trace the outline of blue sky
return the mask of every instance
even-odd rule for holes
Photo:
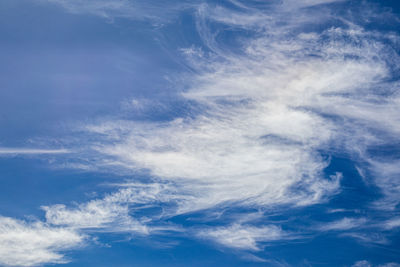
[[[0,266],[356,266],[400,266],[400,162],[399,23],[400,5],[395,1],[300,0],[149,1],[127,0],[2,0],[0,7]]]

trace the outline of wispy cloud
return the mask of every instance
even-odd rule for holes
[[[71,249],[76,248],[83,244],[85,237],[77,232],[67,228],[55,227],[39,222],[26,222],[5,217],[0,217],[0,264],[7,266],[35,266],[47,263],[65,263],[69,261],[59,252]]]
[[[153,233],[159,233],[167,231],[173,231],[178,232],[183,230],[171,224],[159,224],[147,226],[153,220],[149,214],[139,216],[136,219],[132,217],[133,209],[138,206],[160,201],[166,202],[168,199],[159,199],[158,194],[164,190],[168,190],[168,186],[160,185],[129,184],[129,187],[95,200],[68,208],[64,205],[43,206],[42,208],[45,212],[45,221],[37,221],[29,222],[0,216],[0,264],[14,266],[35,266],[46,263],[65,263],[69,261],[62,255],[63,251],[80,247],[85,244],[86,235],[82,234],[84,232],[88,233],[99,232],[126,233],[144,236]],[[162,197],[167,197],[166,193]],[[138,207],[139,211],[143,207]]]
[[[360,260],[362,261],[358,261],[353,264],[352,267],[372,267],[372,265],[366,260]]]
[[[387,82],[391,75],[390,65],[399,59],[384,43],[396,36],[366,31],[344,19],[341,27],[330,27],[318,32],[306,31],[306,26],[338,18],[333,15],[320,16],[320,5],[323,1],[305,1],[301,6],[289,10],[280,5],[272,6],[267,18],[251,8],[238,11],[201,5],[197,14],[197,29],[205,44],[212,52],[208,57],[198,49],[191,48],[191,53],[184,53],[192,58],[198,74],[190,78],[189,89],[181,94],[186,100],[196,102],[202,111],[197,116],[177,118],[164,123],[124,121],[108,121],[87,127],[87,134],[92,137],[98,135],[102,144],[91,147],[98,153],[103,154],[111,165],[136,171],[145,169],[155,176],[179,185],[177,194],[192,195],[192,199],[180,202],[178,213],[194,211],[231,203],[271,207],[284,204],[307,205],[320,202],[339,191],[340,173],[324,178],[323,171],[330,163],[321,153],[333,155],[343,153],[363,162],[370,160],[367,150],[369,146],[383,141],[378,131],[394,137],[399,131],[398,95],[394,91],[395,83]],[[257,37],[241,40],[241,53],[234,53],[217,39],[208,25],[214,21],[234,28],[246,26],[258,33]],[[279,26],[280,14],[296,11],[296,17]],[[375,175],[376,185],[388,189],[385,176]],[[287,5],[297,6],[289,1]],[[397,203],[400,199],[396,198],[393,203]]]
[[[37,154],[62,154],[71,153],[71,151],[67,149],[47,149],[27,148],[10,148],[0,147],[0,156],[3,155],[7,155],[12,154],[16,155]]]
[[[141,205],[145,204],[149,205],[159,202],[167,202],[175,197],[167,193],[169,189],[168,185],[158,184],[152,184],[148,185],[135,183],[137,184],[129,184],[127,188],[123,188],[116,192],[107,195],[103,198],[96,199],[79,205],[75,207],[68,208],[64,205],[45,206],[41,208],[46,212],[46,222],[54,225],[58,225],[81,229],[85,229],[89,228],[104,231],[117,232],[121,231],[126,232],[135,232],[139,234],[148,234],[150,229],[143,224],[149,220],[148,214],[144,217],[134,219],[131,215],[137,205]]]
[[[191,47],[182,51],[197,73],[187,79],[186,90],[180,95],[184,100],[196,104],[196,113],[188,117],[179,117],[167,122],[142,122],[111,119],[85,128],[88,139],[97,140],[90,148],[97,159],[93,165],[113,171],[129,170],[135,172],[146,171],[172,187],[175,195],[173,208],[168,211],[168,216],[224,207],[261,207],[273,210],[283,206],[305,206],[323,202],[340,191],[341,173],[326,176],[323,171],[330,164],[328,155],[344,155],[364,166],[362,171],[373,173],[375,184],[380,187],[393,206],[399,203],[397,182],[389,183],[389,176],[382,171],[368,152],[368,147],[392,140],[399,132],[399,96],[395,89],[397,84],[391,81],[392,69],[399,61],[397,54],[386,45],[399,39],[392,33],[380,33],[367,31],[347,18],[334,15],[326,4],[340,1],[285,1],[281,4],[266,5],[266,13],[250,6],[234,10],[222,6],[200,5],[195,14],[197,31],[203,42],[203,47]],[[255,33],[253,37],[240,39],[240,46],[232,49],[221,41],[211,26],[214,22],[236,29],[244,28]],[[355,228],[365,223],[365,219],[346,218],[321,227],[319,231],[347,230]],[[55,206],[48,211],[49,218],[69,218],[69,212],[89,212],[87,205],[72,211],[63,206]],[[309,26],[341,20],[338,26],[315,30]],[[162,190],[157,196],[161,202],[172,199]],[[250,226],[231,221],[243,229]],[[283,24],[281,17],[289,18]],[[221,232],[208,230],[216,235]],[[390,173],[397,174],[397,168]]]
[[[381,267],[396,267],[400,266],[400,264],[393,262],[382,264],[374,265],[370,262],[366,260],[360,260],[362,261],[358,261],[353,264],[352,267],[374,267],[372,266]]]
[[[46,223],[56,226],[60,226],[80,230],[89,230],[93,232],[123,232],[141,235],[147,235],[151,233],[158,233],[164,231],[180,231],[182,230],[169,223],[164,224],[160,219],[161,216],[168,217],[175,214],[174,206],[179,197],[174,195],[174,189],[167,184],[155,183],[150,184],[130,183],[117,185],[122,188],[115,192],[106,195],[102,198],[96,199],[69,207],[61,204],[41,207],[45,212]],[[143,214],[142,210],[147,208],[158,207],[162,202],[164,214]]]
[[[399,203],[400,197],[399,198],[400,186],[400,179],[398,179],[400,172],[400,161],[395,159],[377,159],[372,156],[368,158],[368,162],[371,170],[376,180],[377,184],[381,189],[384,197],[380,199],[374,203],[376,208],[387,210],[394,210]]]
[[[367,219],[363,218],[343,218],[343,219],[336,221],[331,222],[320,226],[319,229],[322,231],[340,231],[354,229],[364,225],[367,221]]]
[[[117,18],[121,18],[137,20],[143,20],[150,21],[152,23],[161,23],[166,21],[183,9],[189,7],[189,1],[172,2],[156,1],[121,0],[93,0],[89,1],[81,0],[37,0],[38,2],[55,4],[63,8],[67,11],[74,14],[88,14],[103,17],[112,20]]]
[[[383,222],[383,226],[384,228],[389,230],[392,229],[400,227],[400,217],[397,217],[393,218],[389,220]]]
[[[274,225],[265,226],[257,227],[246,225],[234,224],[227,227],[214,227],[200,231],[197,235],[198,237],[203,238],[210,239],[224,246],[239,249],[251,250],[255,250],[255,251],[260,249],[259,245],[262,243],[274,241],[283,239],[287,237],[287,234],[280,228]]]
[[[375,232],[371,231],[367,233],[361,232],[354,232],[344,233],[339,236],[345,237],[349,237],[354,239],[360,242],[361,243],[370,245],[371,244],[375,244],[386,245],[390,243],[390,242],[385,235],[380,233],[381,232]]]
[[[183,80],[185,89],[178,98],[193,104],[197,109],[188,111],[191,116],[178,117],[166,122],[121,120],[105,118],[101,123],[86,126],[79,145],[92,160],[87,163],[111,172],[131,171],[149,174],[148,185],[127,184],[107,196],[71,207],[60,205],[43,207],[46,213],[46,223],[66,229],[108,231],[131,231],[143,234],[149,234],[148,224],[161,224],[169,218],[177,215],[220,210],[227,207],[242,209],[243,216],[247,216],[246,208],[264,209],[270,211],[302,207],[324,202],[340,191],[340,182],[343,176],[340,172],[328,174],[324,172],[330,163],[329,156],[340,155],[357,162],[361,172],[371,174],[376,185],[384,194],[381,205],[395,207],[400,201],[400,182],[396,178],[400,172],[395,166],[397,162],[374,158],[368,151],[368,147],[391,143],[400,134],[400,96],[397,89],[398,84],[392,79],[394,69],[400,62],[398,55],[388,44],[394,44],[400,40],[394,33],[380,33],[366,30],[344,15],[340,17],[329,10],[329,4],[337,1],[308,0],[294,1],[262,6],[262,12],[248,4],[234,2],[236,10],[220,5],[199,5],[194,15],[198,34],[202,40],[202,46],[182,50],[196,73]],[[275,225],[255,226],[250,222],[224,217],[222,212],[218,219],[228,226],[201,226],[196,237],[211,239],[222,245],[237,249],[258,250],[261,244],[287,238],[291,235]],[[71,13],[88,13],[105,17],[148,18],[164,11],[165,4],[122,0],[116,1],[47,0],[65,8]],[[331,231],[354,230],[367,222],[365,218],[345,218],[320,227],[315,231]],[[241,36],[234,48],[226,44],[211,25],[238,30],[245,28],[249,33],[246,38]],[[133,217],[138,203],[163,207],[162,211],[153,216]],[[386,244],[387,239],[380,234],[347,233],[342,234],[362,241]],[[4,150],[3,154],[10,153],[67,153],[63,150],[17,150]],[[51,262],[58,260],[54,256],[46,261]],[[137,108],[140,103],[132,102]],[[19,228],[20,222],[13,221]]]

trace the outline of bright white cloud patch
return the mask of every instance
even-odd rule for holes
[[[98,147],[99,151],[118,157],[122,162],[113,162],[134,169],[150,169],[152,174],[180,185],[183,194],[190,193],[196,195],[193,199],[180,203],[181,212],[213,207],[224,202],[241,201],[262,205],[295,203],[301,205],[317,202],[327,191],[333,191],[337,189],[340,175],[325,180],[320,178],[322,170],[326,165],[318,155],[314,155],[312,150],[307,147],[303,149],[300,140],[288,139],[263,131],[264,126],[269,124],[260,125],[261,121],[257,121],[257,117],[252,121],[252,115],[256,116],[257,111],[250,115],[250,110],[245,115],[240,112],[235,116],[224,118],[209,118],[203,117],[193,121],[177,120],[167,125],[141,125],[132,129],[132,135],[124,142],[119,145],[108,147]],[[308,115],[294,114],[288,111],[288,116],[298,116],[300,120],[307,120]],[[117,127],[125,127],[122,121]],[[303,190],[296,189],[303,186],[307,187]],[[240,115],[249,116],[241,119]]]
[[[255,250],[259,250],[259,243],[265,242],[269,242],[284,239],[288,235],[278,227],[273,225],[268,226],[260,227],[247,226],[238,224],[234,224],[227,227],[216,227],[208,229],[203,230],[198,233],[198,236],[213,240],[218,243],[225,246],[238,249]]]
[[[46,263],[63,263],[68,262],[60,252],[69,249],[77,247],[83,243],[84,237],[78,233],[67,228],[53,227],[43,223],[39,222],[28,223],[10,218],[0,217],[0,264],[8,266],[35,266]]]

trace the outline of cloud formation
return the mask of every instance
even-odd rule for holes
[[[358,228],[366,223],[368,221],[364,218],[343,218],[343,219],[325,224],[320,227],[320,230],[325,231],[337,231],[348,230],[356,228]]]
[[[397,34],[365,30],[347,15],[339,16],[329,7],[342,1],[305,0],[276,2],[255,7],[240,1],[229,1],[235,8],[222,5],[200,4],[193,14],[198,34],[202,41],[202,46],[180,49],[195,73],[183,78],[185,90],[176,98],[194,105],[186,114],[168,121],[138,121],[108,118],[99,123],[86,126],[80,145],[95,168],[116,173],[126,172],[145,174],[146,183],[125,184],[115,192],[104,197],[71,207],[62,204],[43,207],[46,214],[46,223],[30,226],[11,219],[6,220],[5,227],[36,234],[39,230],[51,234],[59,228],[73,236],[82,230],[151,234],[151,225],[161,225],[171,217],[196,213],[219,213],[215,220],[219,222],[218,226],[202,226],[195,238],[210,239],[226,247],[256,251],[261,249],[263,243],[287,238],[289,234],[283,231],[278,223],[259,226],[224,215],[224,209],[241,210],[241,216],[249,215],[248,209],[259,210],[266,214],[284,209],[299,208],[325,202],[341,190],[340,183],[343,176],[340,172],[326,173],[332,157],[341,156],[357,164],[360,173],[367,173],[383,195],[374,207],[378,209],[395,209],[400,202],[400,184],[398,159],[372,155],[371,149],[393,144],[400,132],[400,99],[394,74],[400,62],[394,48],[399,40]],[[141,12],[146,19],[150,16],[147,10],[162,10],[159,3],[140,4],[134,1],[79,1],[47,0],[62,6],[72,13],[86,13],[108,17],[130,18]],[[49,256],[38,259],[27,258],[24,265],[61,261],[62,257],[55,248],[67,248],[82,241],[77,235],[74,242],[66,243],[57,239],[41,248]],[[316,228],[316,231],[344,231],[357,229],[368,220],[345,218]],[[244,29],[250,33],[244,37],[237,33],[237,46],[233,50],[216,31],[216,25],[223,29],[240,32]],[[387,240],[379,235],[374,239],[361,233],[346,234],[363,241],[385,244]],[[162,211],[145,217],[138,211],[140,205],[162,207]],[[395,219],[386,223],[387,230],[399,226]],[[18,262],[18,258],[5,258],[4,262]],[[29,253],[24,257],[35,257]]]
[[[89,202],[80,204],[75,207],[68,208],[64,205],[43,206],[42,208],[45,212],[46,222],[52,225],[62,226],[77,229],[89,229],[93,231],[116,232],[127,232],[145,235],[152,231],[145,224],[149,219],[148,215],[133,219],[132,214],[136,207],[144,204],[151,205],[160,201],[158,194],[164,191],[168,191],[167,185],[157,184],[146,185],[142,184],[128,184],[129,187],[107,195],[103,198],[96,199]],[[165,193],[163,202],[167,201],[168,194]]]
[[[392,262],[383,264],[375,265],[371,264],[369,261],[365,260],[360,260],[362,261],[358,261],[351,266],[354,267],[371,267],[375,266],[380,267],[396,267],[400,266],[400,264]]]
[[[91,148],[107,157],[107,164],[137,171],[148,170],[152,176],[179,186],[176,193],[192,197],[179,202],[177,214],[191,212],[226,205],[236,205],[273,208],[282,205],[304,206],[320,202],[339,191],[340,172],[327,177],[323,170],[329,165],[329,158],[323,155],[345,155],[352,160],[362,163],[366,170],[372,173],[376,184],[383,191],[385,204],[395,206],[398,202],[398,180],[379,170],[380,164],[390,164],[393,175],[399,174],[393,162],[379,161],[367,153],[370,147],[380,145],[394,139],[399,130],[398,94],[395,90],[397,83],[389,81],[399,56],[385,44],[398,40],[397,35],[367,31],[345,18],[330,14],[321,16],[321,11],[330,11],[328,4],[341,1],[309,1],[299,2],[287,1],[283,5],[275,4],[268,6],[268,16],[249,5],[238,12],[222,7],[200,6],[196,14],[198,34],[203,38],[204,48],[191,48],[183,50],[197,71],[197,75],[191,77],[188,90],[182,93],[182,97],[197,104],[201,111],[190,117],[181,117],[168,122],[105,121],[100,124],[87,127],[88,135],[102,138],[100,144]],[[255,37],[241,40],[241,52],[232,53],[217,37],[210,26],[214,22],[234,28],[244,28],[256,32]],[[332,20],[342,20],[340,26],[333,26],[315,31],[311,25],[328,22]],[[281,16],[296,13],[281,25]],[[206,48],[212,52],[207,54],[202,51]]]
[[[396,53],[386,44],[398,42],[396,34],[368,31],[345,16],[341,17],[330,12],[330,4],[337,4],[343,1],[285,1],[281,3],[265,4],[263,12],[249,4],[231,1],[238,9],[231,9],[222,5],[199,5],[195,14],[197,30],[204,46],[181,49],[196,72],[187,81],[187,90],[180,95],[186,101],[196,103],[197,109],[189,117],[179,117],[167,122],[140,122],[114,119],[86,127],[86,135],[99,141],[90,148],[99,160],[94,164],[114,171],[129,170],[136,172],[146,171],[157,180],[170,185],[175,195],[168,216],[224,207],[249,207],[273,210],[283,206],[305,206],[322,202],[340,191],[341,172],[327,175],[324,171],[330,163],[330,156],[344,155],[359,164],[358,169],[372,174],[375,184],[383,191],[385,207],[393,207],[398,204],[399,180],[391,178],[399,174],[395,162],[370,156],[369,148],[391,142],[399,132],[399,96],[396,90],[397,83],[390,78],[399,59]],[[75,217],[80,225],[85,213],[94,215],[100,222],[84,222],[90,225],[102,225],[103,217],[97,215],[97,202],[91,202],[71,211],[64,206],[54,206],[46,210],[48,219],[56,223]],[[240,51],[229,49],[213,30],[213,24],[227,26],[231,29],[245,29],[254,33],[253,37],[240,39]],[[346,218],[325,226],[321,230],[349,230],[363,223],[359,220]],[[107,219],[114,216],[108,205],[102,208]],[[341,21],[335,25],[316,30],[314,25],[331,23]],[[157,195],[161,202],[172,200],[161,191]],[[216,239],[220,231],[205,231]],[[117,205],[118,214],[127,213],[127,205],[122,210]],[[255,241],[246,243],[254,250]],[[122,2],[127,5],[134,2]],[[283,24],[282,17],[287,18]]]
[[[253,250],[256,251],[260,249],[259,244],[261,242],[270,242],[283,239],[287,237],[287,234],[278,227],[274,225],[260,227],[248,226],[238,224],[234,224],[227,227],[215,227],[208,229],[201,230],[198,234],[199,237],[202,238],[210,239],[224,246],[237,249]]]
[[[393,218],[384,222],[383,225],[384,228],[389,230],[392,229],[400,227],[400,217],[396,217],[394,218]]]
[[[1,148],[0,146],[0,156],[3,155],[16,155],[43,154],[63,154],[70,153],[71,151],[67,149],[47,149],[27,148]]]
[[[8,266],[35,266],[47,263],[65,263],[69,261],[63,257],[62,251],[78,247],[83,244],[85,237],[77,232],[67,228],[53,227],[41,222],[34,222],[30,223],[5,217],[0,217],[0,264]]]

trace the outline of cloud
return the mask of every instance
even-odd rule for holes
[[[351,266],[354,267],[371,267],[375,266],[380,267],[396,267],[400,266],[400,264],[392,262],[390,263],[388,263],[376,265],[371,264],[369,261],[365,260],[360,260],[362,261],[358,261]]]
[[[146,227],[128,216],[128,207],[125,205],[120,205],[102,200],[94,200],[79,206],[76,209],[68,208],[64,205],[55,205],[48,207],[42,207],[46,212],[46,221],[54,225],[60,225],[74,228],[91,229],[103,229],[106,231],[116,232],[121,231],[138,232],[147,234],[148,232]]]
[[[159,223],[153,226],[148,226],[152,219],[149,214],[140,216],[137,220],[131,216],[135,212],[131,209],[137,205],[141,209],[143,204],[148,205],[152,202],[158,202],[157,195],[161,190],[167,190],[166,185],[157,185],[129,184],[129,188],[124,188],[100,198],[69,208],[64,205],[43,206],[42,208],[45,212],[45,221],[28,222],[6,217],[0,217],[0,264],[12,266],[34,266],[46,263],[68,263],[61,251],[83,247],[86,236],[82,232],[91,233],[98,232],[129,233],[139,235],[145,235],[167,231],[182,231],[177,227],[171,224],[165,224]]]
[[[193,63],[194,74],[185,80],[187,89],[178,97],[196,106],[184,116],[161,122],[105,119],[100,123],[86,126],[84,131],[89,145],[88,152],[95,160],[91,162],[99,169],[120,173],[126,171],[149,174],[151,182],[168,184],[171,189],[157,192],[158,205],[168,205],[168,212],[160,214],[158,219],[176,215],[224,208],[265,208],[271,211],[283,207],[300,207],[323,202],[340,191],[341,173],[328,174],[324,172],[330,163],[330,156],[343,156],[356,163],[360,171],[373,175],[374,182],[384,193],[383,201],[394,206],[400,201],[396,179],[397,169],[379,168],[389,161],[375,158],[368,153],[368,148],[392,141],[399,134],[399,96],[396,90],[397,83],[391,80],[393,69],[399,62],[398,54],[387,45],[399,39],[394,34],[368,31],[350,21],[349,17],[338,17],[329,11],[329,5],[320,5],[337,1],[286,1],[282,4],[267,5],[268,12],[261,12],[250,6],[234,10],[224,6],[199,5],[195,15],[197,31],[203,42],[203,47],[192,47],[182,50],[188,61]],[[122,216],[128,219],[132,194],[124,202],[112,203],[96,200],[72,209],[62,206],[53,206],[46,209],[48,220],[56,224],[79,225],[83,227],[104,227]],[[233,50],[210,26],[216,23],[234,29],[245,29],[254,34],[240,40]],[[362,225],[366,219],[345,218],[320,227],[320,231],[349,230]],[[332,25],[334,20],[338,25],[317,30],[311,25]],[[289,15],[295,12],[296,16],[290,16],[283,24],[281,15]],[[216,235],[225,228],[208,232]],[[232,225],[250,226],[233,221]],[[353,234],[360,239],[367,239],[359,234]],[[154,204],[153,199],[148,199],[149,203]]]
[[[224,246],[237,249],[253,250],[255,251],[259,250],[259,242],[269,242],[284,239],[287,235],[282,229],[274,225],[259,227],[250,226],[246,225],[234,224],[227,227],[215,227],[207,229],[200,231],[197,235],[201,238],[210,239]]]
[[[88,14],[103,17],[112,20],[117,18],[121,18],[137,20],[149,20],[154,23],[163,23],[183,9],[189,7],[190,5],[184,1],[177,3],[170,2],[166,3],[162,1],[148,1],[126,0],[92,0],[88,1],[84,0],[37,0],[38,2],[55,4],[63,8],[67,11],[73,14]]]
[[[373,157],[368,158],[369,167],[374,177],[378,178],[377,185],[380,187],[384,197],[380,199],[374,203],[376,208],[387,210],[394,210],[399,203],[400,181],[399,177],[400,177],[400,164],[399,160],[390,159],[377,159]]]
[[[347,0],[304,0],[300,1],[292,0],[286,0],[285,2],[284,0],[284,5],[299,8],[309,7],[318,5],[329,4],[337,2],[344,2]]]
[[[81,233],[109,232],[116,233],[127,233],[139,235],[144,235],[182,230],[172,224],[158,222],[156,225],[151,225],[151,221],[156,219],[147,214],[139,216],[135,220],[135,206],[140,213],[144,203],[149,209],[152,202],[165,201],[158,198],[158,192],[169,189],[166,185],[156,184],[147,185],[138,183],[125,186],[116,192],[94,200],[71,207],[67,207],[61,204],[41,207],[45,212],[45,222],[37,221],[29,222],[0,216],[0,264],[10,266],[34,266],[49,263],[65,263],[69,261],[60,251],[78,248],[84,245],[87,236]]]
[[[364,260],[360,261],[358,261],[353,264],[352,267],[372,267],[372,266],[368,261]]]
[[[26,148],[1,148],[0,146],[0,156],[3,155],[19,155],[38,154],[62,154],[71,153],[71,151],[67,149],[46,149]]]
[[[373,244],[388,245],[390,242],[385,235],[384,235],[379,232],[373,231],[369,231],[368,233],[360,232],[356,232],[344,233],[339,236],[346,237],[350,237],[357,240],[358,241],[365,244]]]
[[[181,120],[177,120],[165,125],[141,125],[131,130],[132,135],[120,144],[109,146],[103,146],[96,148],[99,152],[118,157],[114,164],[138,170],[145,168],[151,170],[152,174],[175,183],[179,183],[182,193],[193,193],[197,196],[190,202],[182,203],[182,210],[195,210],[207,208],[229,201],[244,201],[261,205],[294,203],[301,205],[314,202],[324,195],[324,191],[333,191],[337,188],[340,175],[313,183],[314,179],[319,178],[325,163],[313,155],[312,151],[302,150],[300,145],[287,145],[279,146],[273,138],[267,137],[263,138],[262,125],[255,125],[256,121],[252,122],[240,117],[239,112],[233,120],[229,118],[224,119],[202,118],[188,122]],[[291,187],[302,186],[310,186],[303,190],[291,190]],[[253,125],[260,128],[252,132]],[[116,127],[123,128],[123,122]],[[292,115],[288,110],[288,116]]]
[[[46,222],[54,225],[67,227],[75,229],[87,229],[93,231],[118,232],[127,232],[146,235],[153,229],[144,225],[150,221],[149,215],[143,215],[137,219],[133,218],[135,209],[139,206],[145,204],[149,206],[160,201],[167,202],[169,199],[168,193],[164,193],[162,197],[157,195],[164,191],[168,191],[168,185],[154,184],[149,185],[141,184],[130,184],[123,188],[102,198],[97,199],[69,208],[61,204],[49,206],[43,206],[42,208],[45,212]],[[162,227],[156,227],[155,230],[160,230]],[[173,199],[175,197],[169,196]]]
[[[339,191],[341,173],[328,177],[324,175],[324,170],[329,164],[329,158],[323,155],[347,155],[351,161],[369,162],[372,158],[366,152],[368,147],[384,141],[381,134],[394,137],[399,133],[398,96],[394,89],[397,84],[388,82],[391,75],[390,64],[399,60],[385,44],[388,35],[369,32],[348,22],[341,27],[329,27],[318,32],[308,31],[306,25],[327,22],[335,16],[320,16],[319,1],[305,1],[305,5],[313,7],[296,11],[297,17],[280,26],[280,12],[290,12],[278,5],[272,7],[267,19],[250,9],[239,11],[232,11],[226,8],[212,8],[206,5],[200,6],[197,15],[197,28],[204,44],[213,52],[208,56],[197,52],[193,60],[197,75],[191,76],[187,90],[182,93],[183,99],[196,103],[200,110],[194,116],[177,118],[168,122],[105,121],[97,125],[90,125],[86,128],[88,137],[97,136],[100,141],[91,147],[97,155],[102,154],[107,160],[107,165],[135,171],[147,170],[151,175],[180,186],[176,194],[193,196],[179,203],[178,213],[191,212],[235,203],[243,206],[274,207],[281,205],[303,206],[321,202]],[[208,26],[215,21],[233,28],[246,26],[259,34],[255,37],[241,40],[240,53],[232,53],[216,36]],[[383,189],[388,188],[386,175],[375,175],[376,184]],[[396,187],[391,189],[394,204],[400,200],[395,197]],[[185,53],[189,58],[194,53]],[[103,162],[99,162],[100,166],[106,167]],[[237,15],[241,19],[232,20]]]
[[[360,172],[370,175],[384,196],[376,207],[395,207],[400,201],[397,161],[371,155],[368,150],[373,146],[390,145],[400,132],[400,97],[393,74],[400,62],[394,47],[399,40],[395,34],[368,31],[350,21],[351,17],[338,17],[325,4],[337,1],[285,1],[281,4],[262,6],[262,12],[241,2],[239,10],[217,5],[200,4],[194,16],[198,34],[202,40],[202,46],[181,50],[191,64],[194,72],[183,80],[185,90],[176,98],[194,105],[185,114],[168,121],[140,121],[104,118],[100,123],[85,126],[79,145],[85,153],[86,164],[92,164],[95,168],[119,174],[125,172],[146,174],[148,185],[128,184],[107,196],[71,207],[56,205],[44,207],[47,223],[70,229],[94,229],[98,231],[131,231],[143,234],[149,233],[149,224],[160,224],[175,215],[214,212],[226,208],[242,210],[242,217],[247,215],[246,209],[262,209],[266,212],[302,207],[324,202],[340,191],[341,172],[326,174],[332,156],[340,156],[356,163]],[[259,226],[226,216],[222,213],[216,220],[230,226],[201,226],[197,237],[215,240],[219,244],[236,249],[259,250],[262,243],[283,239],[291,235],[275,225]],[[79,1],[47,0],[65,8],[71,13],[88,13],[105,17],[148,18],[164,10],[161,3],[138,3],[134,1]],[[354,229],[366,223],[364,218],[344,218],[320,227],[315,231],[338,231]],[[215,30],[214,25],[222,25],[221,29],[238,30],[247,29],[246,37],[240,36],[232,48],[232,39],[226,40]],[[346,233],[342,236],[350,236],[364,242],[387,243],[387,239],[380,234]],[[163,208],[156,214],[144,216],[138,212],[140,204]],[[134,102],[134,106],[141,107],[140,103]]]
[[[33,222],[29,223],[22,221],[5,217],[0,217],[0,264],[8,266],[35,266],[46,263],[65,263],[69,261],[59,252],[69,249],[77,248],[83,244],[85,237],[77,232],[67,228],[57,227],[50,226],[41,222]]]
[[[392,229],[400,227],[400,217],[397,217],[390,219],[384,222],[383,221],[383,226],[384,228],[389,230]]]
[[[321,226],[318,228],[322,231],[338,231],[354,229],[364,225],[367,221],[365,218],[344,218],[342,219],[337,221],[331,222]]]
[[[329,12],[329,7],[321,5],[340,1],[315,1],[285,1],[281,4],[266,5],[267,12],[258,11],[250,5],[240,4],[241,9],[233,10],[221,5],[198,5],[196,15],[196,27],[204,45],[212,53],[204,54],[201,49],[190,48],[197,53],[185,53],[189,61],[196,62],[192,67],[198,72],[187,80],[187,90],[181,93],[184,100],[196,103],[200,110],[195,116],[177,118],[168,122],[139,122],[115,119],[86,127],[88,139],[99,138],[92,147],[98,166],[137,171],[147,170],[150,174],[179,187],[177,194],[193,196],[178,203],[178,213],[192,212],[230,203],[261,206],[290,205],[309,205],[323,201],[339,191],[341,173],[328,177],[324,176],[324,170],[329,164],[329,158],[323,156],[345,153],[355,160],[368,164],[369,170],[376,173],[374,180],[394,206],[400,201],[396,196],[400,187],[384,173],[379,173],[379,164],[367,153],[368,147],[389,140],[381,136],[394,137],[400,132],[398,110],[400,98],[395,90],[396,82],[390,82],[391,68],[398,62],[398,55],[385,44],[399,38],[392,33],[388,34],[367,31],[344,18],[340,26],[311,31],[311,26],[339,18]],[[93,13],[106,16],[111,12],[123,17],[143,8],[138,2],[124,0],[111,2],[107,0],[85,1],[50,0],[75,13]],[[210,27],[213,22],[234,28],[244,28],[258,34],[246,39],[241,38],[235,54]],[[281,23],[281,15],[295,13],[285,23]],[[149,10],[158,9],[161,3],[147,3]]]

